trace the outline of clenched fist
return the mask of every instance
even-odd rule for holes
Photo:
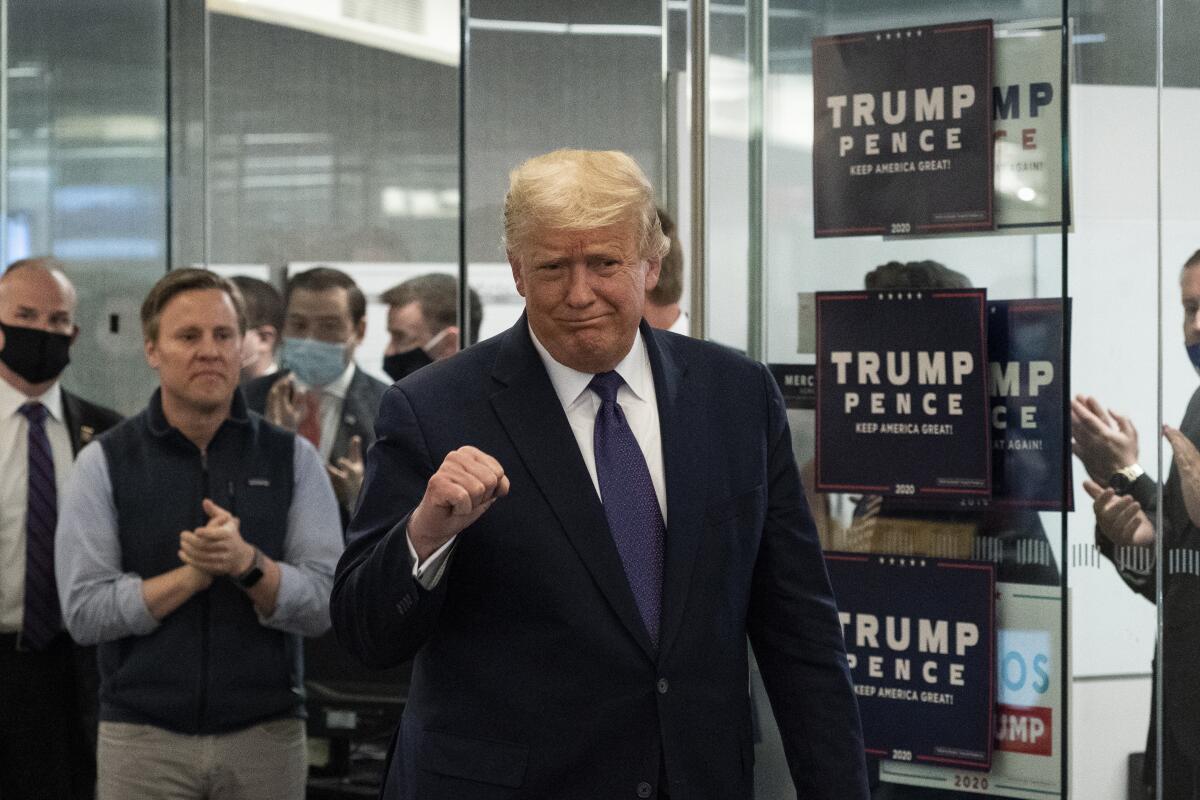
[[[428,482],[424,496],[409,520],[408,533],[419,560],[423,561],[443,545],[482,516],[497,499],[508,494],[511,484],[498,461],[475,447],[464,446],[448,454],[441,465]]]

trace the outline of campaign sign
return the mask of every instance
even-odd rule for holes
[[[831,552],[825,558],[837,602],[868,753],[884,759],[973,770],[989,769],[993,749],[995,678],[995,567],[989,562]]]
[[[1062,510],[1065,485],[1067,493],[1067,510],[1073,510],[1071,462],[1064,459],[1064,444],[1068,439],[1064,431],[1063,357],[1066,350],[1063,305],[1059,299],[1031,299],[988,302],[988,340],[994,485],[992,502],[995,506],[1027,509]]]
[[[994,222],[993,199],[992,74],[993,26],[990,20],[815,38],[812,45],[814,97],[813,171],[815,230],[817,237],[881,234],[921,234],[991,230]]]
[[[771,363],[769,368],[779,387],[784,398],[786,407],[790,409],[813,410],[816,406],[816,391],[815,364],[791,364]]]
[[[836,292],[817,293],[817,356],[816,489],[825,492],[856,492],[917,499],[989,498],[992,485],[985,321],[986,290],[981,289]]]
[[[1062,119],[1065,89],[1061,81],[1063,35],[1061,20],[1040,23],[1016,22],[995,26],[995,82],[992,95],[995,149],[995,220],[997,229],[1020,231],[1032,228],[1057,228],[1071,219],[1069,201],[1064,215]]]
[[[1061,795],[1062,757],[1062,651],[1061,628],[1062,595],[1060,588],[1001,582],[997,584],[997,686],[993,758],[990,770],[985,773],[944,766],[883,762],[880,766],[881,781],[1026,800],[1043,800]]]

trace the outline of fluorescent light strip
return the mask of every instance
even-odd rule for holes
[[[469,25],[472,30],[485,30],[556,35],[588,35],[645,37],[660,38],[662,34],[662,26],[646,25],[595,24],[545,22],[470,18]]]

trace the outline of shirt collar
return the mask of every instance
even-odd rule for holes
[[[180,438],[184,440],[183,434],[173,427],[166,417],[162,402],[162,389],[160,384],[153,393],[146,409],[151,433],[158,436],[165,436],[176,430]],[[229,414],[222,424],[230,422],[240,425],[249,424],[249,410],[241,387],[237,385],[232,396]]]
[[[27,402],[41,402],[46,408],[50,417],[61,423],[64,422],[63,411],[62,394],[59,381],[55,381],[45,393],[39,397],[29,397],[19,391],[5,380],[0,379],[0,419],[7,419],[18,412],[19,408]]]
[[[594,376],[592,373],[582,372],[562,364],[553,358],[530,327],[529,330],[532,342],[548,373],[553,386],[562,406],[566,409],[578,402]],[[638,399],[645,401],[648,396],[648,383],[652,378],[648,355],[639,329],[636,333],[632,348],[614,369]]]

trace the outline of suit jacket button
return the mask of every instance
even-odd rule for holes
[[[668,693],[669,689],[669,681],[665,678],[661,678],[657,680],[656,686],[657,692],[664,695]]]
[[[644,800],[651,797],[653,789],[650,783],[642,781],[637,786],[637,796]]]

